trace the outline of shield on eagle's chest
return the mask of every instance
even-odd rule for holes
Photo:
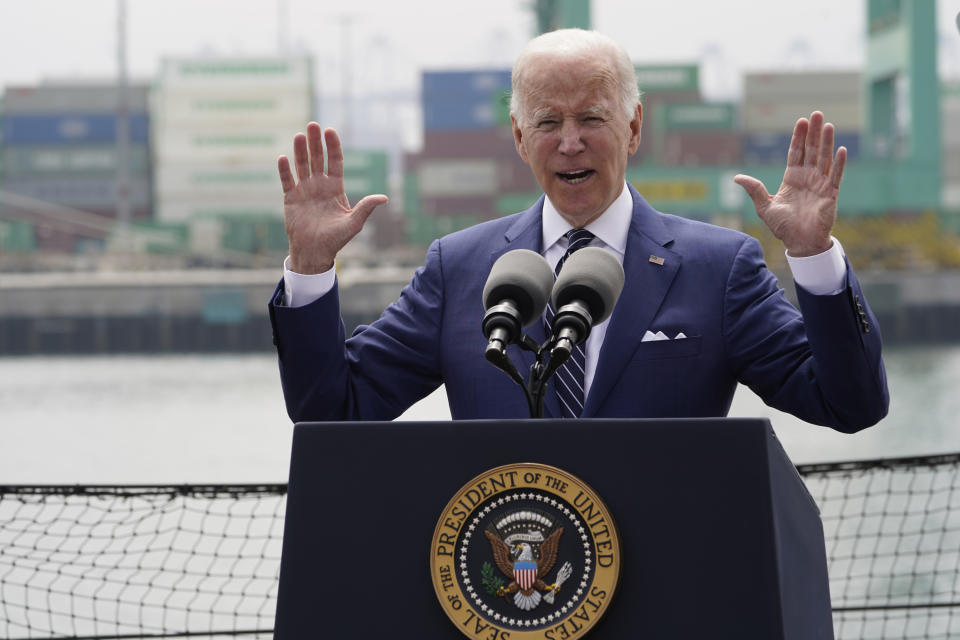
[[[537,566],[536,562],[526,561],[514,562],[514,575],[515,579],[520,586],[521,590],[529,590],[533,585],[536,579],[537,570]]]

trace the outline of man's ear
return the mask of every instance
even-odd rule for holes
[[[630,121],[629,126],[631,131],[630,142],[628,148],[630,156],[634,154],[638,148],[641,140],[642,110],[642,105],[638,102],[633,119]]]
[[[529,164],[523,143],[523,135],[520,127],[516,119],[512,113],[510,117],[514,140],[517,151],[523,161]]]

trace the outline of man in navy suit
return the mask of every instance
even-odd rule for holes
[[[527,211],[478,225],[435,241],[410,284],[378,320],[345,340],[333,268],[336,255],[386,196],[371,195],[351,206],[344,193],[342,152],[337,134],[312,122],[294,141],[294,175],[287,157],[278,160],[290,247],[284,277],[269,305],[288,413],[293,420],[391,419],[444,383],[453,419],[528,417],[527,402],[511,380],[484,360],[482,288],[493,262],[506,251],[522,248],[540,252],[553,267],[567,251],[567,232],[574,228],[592,231],[591,244],[608,250],[622,262],[627,278],[611,318],[594,328],[586,344],[581,406],[574,413],[586,417],[677,417],[726,415],[738,381],[748,385],[770,405],[812,422],[852,433],[883,418],[889,402],[877,324],[838,243],[831,235],[846,155],[845,147],[833,152],[834,129],[818,111],[796,123],[781,187],[773,196],[749,175],[734,178],[750,195],[760,217],[785,246],[797,286],[801,314],[788,302],[764,263],[759,243],[742,233],[657,212],[625,181],[627,159],[640,145],[642,112],[632,63],[623,47],[595,32],[564,30],[534,38],[514,63],[511,117],[517,150],[546,194]],[[560,401],[551,390],[546,397],[546,414],[561,417]],[[533,356],[510,345],[512,361],[530,366]],[[539,343],[547,338],[541,322],[535,322],[527,331]],[[326,141],[328,161],[325,168],[321,139]]]

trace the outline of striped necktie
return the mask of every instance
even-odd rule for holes
[[[576,418],[581,415],[584,403],[585,356],[585,343],[577,344],[569,359],[554,374],[554,382],[558,397],[563,418]],[[566,235],[568,242],[568,248],[557,264],[555,271],[558,276],[567,258],[574,252],[589,245],[595,236],[591,232],[584,229],[571,229]],[[552,322],[556,312],[549,301],[544,316],[546,333],[548,337],[552,335]]]

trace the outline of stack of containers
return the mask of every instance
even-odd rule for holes
[[[670,104],[695,104],[701,101],[699,85],[699,69],[698,65],[678,64],[660,64],[635,66],[643,109],[643,118],[641,143],[636,153],[630,158],[629,165],[634,166],[649,162],[660,164],[664,161],[666,131],[664,127],[666,120],[663,112]]]
[[[836,129],[835,146],[847,146],[848,158],[857,158],[860,154],[860,136],[862,128],[862,78],[860,72],[791,72],[787,73],[762,73],[746,74],[744,81],[744,99],[742,107],[743,150],[744,162],[751,164],[785,163],[794,124],[799,118],[808,116],[815,110],[821,110],[828,121],[833,123]]]
[[[172,59],[163,61],[152,96],[155,181],[154,206],[157,220],[166,223],[183,223],[189,226],[191,250],[208,255],[223,252],[259,253],[286,250],[286,239],[283,227],[283,205],[276,165],[278,155],[292,155],[292,139],[313,116],[313,70],[309,57],[284,58],[226,58]]]
[[[942,156],[942,204],[945,209],[956,212],[960,212],[960,129],[957,125],[960,121],[960,83],[943,87],[941,93],[941,126],[940,130],[943,137]]]
[[[658,159],[661,165],[674,167],[712,166],[739,164],[741,159],[741,137],[736,125],[736,109],[733,104],[721,103],[674,103],[663,105],[656,115],[660,118],[658,126],[662,133],[661,153]]]
[[[478,70],[474,71],[432,71],[422,73],[422,92],[424,144],[421,153],[405,155],[405,212],[408,240],[423,245],[439,235],[518,209],[505,207],[504,203],[520,199],[529,207],[537,188],[532,174],[516,153],[509,118],[510,70]]]
[[[2,190],[36,200],[38,206],[45,202],[112,218],[117,215],[117,130],[118,88],[113,85],[44,84],[36,87],[11,87],[6,90],[0,137],[3,141],[0,163],[3,167]],[[133,221],[148,219],[151,215],[151,171],[148,139],[147,86],[135,85],[127,88],[126,97],[129,127],[128,169],[130,210]],[[104,233],[89,228],[77,233],[68,229],[69,225],[38,225],[33,238],[20,224],[14,232],[7,229],[6,242],[43,249],[73,252],[104,244]]]

